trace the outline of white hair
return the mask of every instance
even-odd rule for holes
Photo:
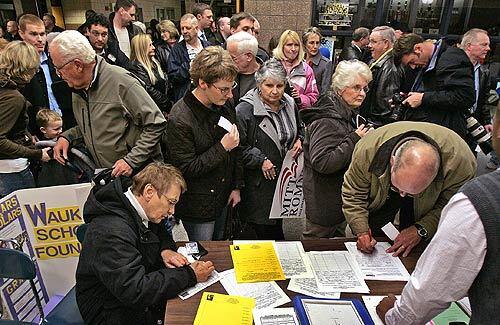
[[[476,42],[477,42],[477,38],[479,34],[484,34],[488,36],[488,34],[486,30],[475,28],[473,28],[465,33],[463,36],[460,46],[464,50],[468,44],[472,44]]]
[[[94,50],[86,37],[79,32],[75,30],[69,30],[61,33],[50,43],[50,48],[57,48],[63,58],[67,61],[71,60],[78,59],[88,64],[95,60],[96,54]]]
[[[355,85],[357,77],[360,76],[368,83],[372,80],[372,73],[369,68],[365,63],[358,60],[353,60],[347,61],[345,60],[340,62],[337,66],[334,74],[332,78],[332,82],[331,87],[332,91],[338,92],[348,87]]]
[[[236,43],[237,45],[238,53],[240,54],[246,51],[250,51],[255,57],[258,51],[258,42],[256,38],[249,33],[242,31],[241,31],[234,34],[227,38],[226,42],[228,43],[226,44],[232,43]]]
[[[261,67],[255,74],[255,79],[257,84],[259,85],[267,79],[269,78],[279,82],[285,83],[287,80],[287,74],[281,62],[278,61],[274,58],[272,58],[267,61],[263,63]]]
[[[382,39],[387,40],[392,44],[394,44],[396,40],[396,35],[394,29],[388,26],[378,26],[373,29],[372,32],[378,32],[382,38]]]

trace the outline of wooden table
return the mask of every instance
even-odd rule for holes
[[[165,324],[172,325],[189,324],[193,324],[203,291],[186,300],[182,300],[178,297],[174,299],[168,300],[166,313]],[[233,243],[229,241],[207,241],[200,243],[208,250],[208,254],[202,259],[206,261],[211,260],[219,273],[220,272],[233,268],[229,246]],[[350,241],[354,241],[355,239],[341,238],[343,239],[330,239],[308,240],[302,241],[305,251],[321,251],[346,250],[343,242]],[[401,294],[403,288],[406,282],[396,281],[369,281],[365,281],[370,289],[370,295]],[[401,258],[403,263],[410,273],[414,270],[418,259],[424,249],[424,245],[418,245],[407,258]],[[287,290],[289,279],[282,281],[276,281],[279,286],[283,289],[288,296],[292,299],[297,293]],[[220,282],[218,282],[205,289],[206,291],[227,294]],[[361,299],[361,294],[347,293],[342,293],[341,298],[357,298]],[[291,307],[293,303],[289,303],[279,307]],[[378,238],[379,241],[387,241],[387,239],[382,238]]]

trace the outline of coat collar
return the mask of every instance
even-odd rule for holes
[[[382,176],[387,170],[390,165],[390,161],[391,155],[396,145],[400,144],[405,138],[415,137],[421,139],[430,144],[434,146],[438,151],[441,158],[439,171],[435,179],[440,180],[444,178],[442,169],[443,163],[442,158],[441,151],[438,144],[434,140],[423,133],[416,131],[408,131],[392,138],[384,142],[376,152],[371,163],[369,167],[369,172],[373,173],[378,177]]]

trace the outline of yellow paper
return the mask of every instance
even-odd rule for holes
[[[230,245],[230,250],[235,270],[236,280],[238,283],[259,282],[266,282],[274,280],[285,280],[285,276],[278,258],[271,242],[261,242],[263,243],[258,243],[235,245]]]
[[[193,324],[196,325],[248,325],[252,325],[253,321],[253,309],[255,305],[255,299],[251,298],[214,293],[208,292],[204,292]]]

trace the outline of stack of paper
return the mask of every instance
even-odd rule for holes
[[[275,280],[284,280],[285,278],[281,265],[278,259],[272,242],[265,242],[261,243],[234,245],[229,246],[236,274],[237,283],[260,282],[265,282]]]
[[[294,308],[274,308],[272,309],[258,310],[254,310],[254,319],[255,325],[300,325],[299,321],[297,318]]]
[[[374,251],[370,254],[366,254],[358,250],[356,246],[356,242],[346,242],[345,245],[347,249],[355,261],[357,266],[362,274],[365,280],[401,281],[409,281],[410,275],[399,258],[393,256],[385,251],[392,245],[386,242],[378,242],[375,247]]]
[[[211,325],[215,324],[220,325],[252,325],[253,320],[252,311],[255,305],[255,299],[250,298],[226,295],[216,293],[204,292],[194,321],[194,325]]]
[[[287,303],[291,301],[282,289],[277,285],[275,281],[255,283],[237,283],[234,268],[220,273],[221,279],[220,278],[221,283],[228,294],[253,298],[255,299],[256,303],[255,309],[259,310],[276,307]]]

